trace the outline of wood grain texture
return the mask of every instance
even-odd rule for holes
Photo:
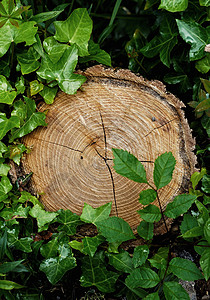
[[[47,210],[68,209],[80,215],[85,201],[95,208],[108,202],[113,202],[112,215],[116,215],[116,213],[130,224],[134,230],[139,223],[140,219],[136,211],[142,207],[138,201],[139,194],[147,185],[133,182],[115,173],[113,166],[113,159],[112,148],[119,148],[129,151],[141,161],[145,167],[148,181],[153,185],[153,176],[154,160],[161,154],[167,151],[171,151],[177,161],[172,180],[170,184],[160,190],[159,195],[163,208],[177,195],[184,192],[188,189],[190,177],[194,170],[195,162],[195,157],[192,151],[194,147],[194,141],[191,135],[189,127],[182,111],[183,103],[171,94],[166,92],[164,86],[158,81],[147,81],[126,70],[105,69],[101,66],[95,66],[81,73],[87,77],[87,81],[75,95],[69,95],[59,92],[53,105],[42,104],[40,111],[48,110],[46,121],[49,127],[39,128],[32,133],[23,138],[23,142],[28,147],[32,147],[31,153],[26,156],[22,162],[25,172],[33,171],[33,185],[39,194],[44,205]]]

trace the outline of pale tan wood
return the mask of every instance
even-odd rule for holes
[[[195,157],[192,151],[194,147],[194,141],[191,135],[189,127],[181,109],[185,105],[172,94],[166,92],[165,87],[158,81],[147,81],[126,70],[105,69],[101,66],[95,66],[81,73],[87,77],[87,81],[75,95],[69,95],[59,92],[53,105],[42,104],[40,111],[48,110],[46,120],[48,124],[47,128],[39,128],[32,133],[24,137],[23,141],[27,147],[32,147],[32,151],[22,161],[25,172],[33,171],[33,184],[39,194],[44,205],[48,210],[69,209],[77,214],[81,214],[84,203],[97,207],[111,201],[113,204],[112,215],[116,215],[115,200],[117,205],[118,216],[127,221],[134,230],[139,223],[140,219],[136,211],[142,207],[138,201],[139,193],[148,185],[136,183],[117,174],[113,168],[113,160],[112,148],[119,148],[129,151],[141,160],[146,169],[148,181],[153,184],[153,175],[154,160],[161,154],[167,151],[172,152],[177,162],[171,183],[160,190],[159,195],[163,208],[177,195],[188,190],[189,180],[195,165]]]

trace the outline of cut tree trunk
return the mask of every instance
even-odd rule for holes
[[[69,95],[59,92],[53,105],[42,104],[39,111],[48,111],[46,120],[48,124],[47,128],[41,127],[22,139],[26,147],[32,147],[31,153],[26,155],[22,162],[25,173],[33,171],[32,182],[37,193],[41,195],[41,200],[47,210],[70,209],[73,213],[81,214],[84,202],[94,207],[98,207],[108,202],[113,202],[111,215],[117,215],[127,221],[134,230],[139,223],[140,218],[137,212],[142,207],[138,200],[140,192],[149,187],[145,184],[137,183],[119,175],[113,170],[113,159],[112,148],[117,148],[127,150],[137,157],[143,164],[146,170],[148,180],[153,186],[153,171],[155,159],[162,153],[171,151],[176,159],[176,164],[172,181],[158,192],[163,209],[177,195],[188,190],[190,177],[194,170],[195,162],[195,157],[193,153],[194,143],[188,124],[181,109],[185,105],[173,95],[165,91],[163,84],[157,81],[148,81],[126,70],[105,69],[101,66],[94,66],[81,73],[87,77],[87,81],[75,95]],[[158,201],[153,202],[158,206]]]

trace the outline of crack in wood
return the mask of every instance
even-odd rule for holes
[[[177,119],[178,118],[173,118],[175,119],[170,120],[162,125],[158,126],[159,127],[154,128],[148,133],[143,137],[146,137],[151,134],[154,130],[161,128],[166,125]]]

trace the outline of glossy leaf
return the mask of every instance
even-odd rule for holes
[[[43,90],[39,93],[44,99],[45,103],[47,104],[51,104],[53,103],[58,90],[58,88],[56,87],[52,88],[45,86],[44,86]]]
[[[63,9],[59,11],[53,11],[43,12],[35,15],[29,20],[34,21],[37,23],[41,23],[52,19],[57,17],[60,13],[61,14],[64,9]]]
[[[199,4],[202,6],[208,6],[206,7],[210,6],[210,1],[208,0],[199,0]]]
[[[206,99],[204,100],[198,104],[198,105],[195,110],[197,112],[202,112],[206,110],[209,110],[210,108],[210,99]]]
[[[139,245],[141,246],[137,246],[134,250],[133,257],[133,263],[135,268],[137,268],[139,266],[143,265],[146,261],[147,258],[149,254],[149,249],[147,245]]]
[[[54,239],[50,241],[46,244],[42,245],[40,248],[40,252],[43,257],[46,258],[56,257],[58,252],[59,242],[58,243],[58,238],[54,238]]]
[[[111,58],[109,54],[100,48],[99,44],[94,43],[91,39],[89,42],[88,49],[89,55],[87,56],[81,57],[79,61],[82,63],[85,63],[89,61],[96,61],[99,63],[109,66],[111,66]]]
[[[186,9],[188,5],[188,0],[178,0],[174,1],[166,0],[161,0],[161,5],[160,3],[159,9],[164,9],[170,12],[177,12],[186,10]]]
[[[32,96],[42,91],[44,87],[44,85],[36,80],[32,81],[30,83],[30,95]]]
[[[207,174],[203,176],[202,181],[202,185],[201,190],[206,193],[210,193],[210,176]]]
[[[31,73],[38,69],[40,65],[40,62],[38,61],[40,57],[39,53],[32,47],[30,47],[29,50],[17,55],[17,59],[19,64],[20,64],[21,70],[21,72],[23,75]]]
[[[82,258],[82,275],[80,279],[81,286],[86,287],[94,286],[98,288],[100,292],[108,293],[113,292],[115,289],[115,283],[117,279],[119,276],[119,274],[107,270],[104,264],[97,256],[93,258],[89,256],[87,257]]]
[[[207,247],[205,247],[201,255],[200,261],[200,265],[204,275],[205,280],[208,281],[208,280],[210,276],[210,249],[207,245]]]
[[[191,179],[193,189],[195,189],[195,188],[199,182],[203,177],[206,173],[206,169],[204,167],[203,169],[202,167],[201,172],[196,172],[198,171],[194,172],[191,176],[191,178],[190,181]]]
[[[131,257],[127,251],[123,251],[122,253],[116,254],[108,254],[109,262],[110,266],[111,265],[117,270],[121,272],[127,273],[131,273],[134,268],[133,262]]]
[[[117,173],[132,180],[136,182],[145,183],[147,183],[146,172],[143,165],[142,164],[135,156],[128,152],[121,149],[112,149],[112,151],[114,155],[114,168]]]
[[[141,221],[140,225],[137,227],[137,231],[140,237],[144,238],[145,240],[149,240],[153,238],[153,236],[154,224],[149,222]]]
[[[128,284],[130,287],[135,288],[139,287],[146,288],[151,288],[156,286],[160,281],[159,277],[158,276],[154,271],[149,268],[143,267],[139,267],[138,269],[134,269],[131,273],[132,274],[128,275],[125,281],[126,285]]]
[[[142,299],[147,300],[159,300],[160,298],[158,294],[158,292],[154,292],[156,293],[152,293],[148,295],[144,298]]]
[[[12,271],[15,272],[15,268],[21,265],[24,260],[25,259],[17,261],[9,262],[4,262],[4,263],[0,265],[0,273],[4,273],[4,274]]]
[[[150,204],[151,203],[155,200],[157,196],[157,192],[155,190],[151,189],[146,189],[148,190],[142,190],[144,191],[140,192],[139,197],[139,199],[138,199],[141,204],[146,205]]]
[[[22,137],[27,134],[33,131],[36,127],[41,126],[45,126],[47,125],[45,122],[46,115],[44,113],[40,112],[36,112],[36,106],[35,101],[29,98],[25,97],[24,99],[25,103],[25,107],[24,107],[27,112],[27,115],[25,120],[21,127],[19,129],[15,130],[12,131],[12,134],[10,138],[10,142],[11,142],[18,138]]]
[[[3,258],[5,254],[7,246],[7,230],[5,229],[0,239],[0,260],[2,261]]]
[[[16,93],[7,80],[3,75],[0,75],[0,103],[12,104],[15,98],[17,93]]]
[[[171,281],[172,282],[164,282],[163,284],[163,288],[164,294],[166,298],[166,300],[179,300],[181,299],[186,300],[190,300],[190,298],[187,292],[179,283]]]
[[[135,237],[133,233],[131,228],[128,223],[121,218],[113,216],[114,217],[109,217],[108,219],[99,221],[96,222],[96,225],[99,231],[107,240],[107,241],[111,243],[116,242],[123,242],[131,239],[135,239]]]
[[[46,211],[39,206],[41,205],[36,204],[30,211],[29,213],[32,217],[37,219],[37,221],[38,227],[40,232],[41,230],[41,228],[45,225],[53,221],[58,215],[58,213],[54,212],[50,212]]]
[[[20,121],[18,117],[14,116],[12,116],[8,119],[7,119],[5,114],[4,113],[0,113],[0,139],[2,139],[7,133],[9,131],[14,128],[18,128],[20,125]]]
[[[181,36],[185,41],[191,45],[191,48],[189,53],[190,57],[190,60],[197,60],[202,58],[206,55],[205,54],[204,50],[209,41],[209,36],[207,30],[199,24],[194,21],[188,21],[180,20],[176,20],[178,26],[179,32]]]
[[[35,207],[35,205],[39,205],[40,207],[44,207],[43,206],[39,200],[34,196],[29,193],[30,192],[22,191],[21,194],[20,199],[19,197],[18,202],[22,203],[26,203],[31,202]]]
[[[69,235],[73,235],[76,233],[76,229],[79,224],[81,224],[80,217],[77,215],[73,213],[69,210],[68,209],[66,210],[60,209],[62,210],[58,210],[58,214],[59,214],[57,217],[56,222],[60,223],[61,225],[58,226],[57,230],[59,231],[63,231],[67,234]]]
[[[11,191],[12,187],[12,186],[8,177],[4,176],[1,178],[0,185],[0,201],[2,201],[7,198],[7,194]]]
[[[0,289],[5,290],[10,290],[23,288],[25,287],[12,281],[4,280],[0,280]]]
[[[191,281],[198,280],[203,278],[203,276],[199,270],[193,262],[189,260],[177,257],[171,260],[169,264],[169,270],[179,278],[183,280]]]
[[[50,59],[53,63],[57,63],[59,60],[63,55],[65,51],[66,50],[70,48],[67,44],[62,44],[58,42],[53,38],[55,37],[49,37],[45,39],[43,43],[44,50],[46,51]]]
[[[188,230],[184,233],[182,235],[183,238],[186,239],[196,237],[202,236],[203,234],[203,228],[200,226],[196,226]]]
[[[97,222],[104,220],[108,218],[111,212],[112,203],[110,202],[97,208],[93,208],[89,205],[85,203],[84,204],[83,210],[81,215],[80,218],[83,222],[88,223],[92,223],[96,225],[96,221]]]
[[[195,201],[196,200],[196,196],[187,194],[183,194],[175,197],[172,202],[168,204],[165,211],[164,212],[165,215],[170,218],[175,218],[182,214],[184,214],[191,206]]]
[[[161,155],[155,160],[153,178],[154,178],[154,182],[157,188],[158,189],[159,189],[165,186],[171,181],[174,168],[175,168],[176,161],[172,153],[170,152],[165,152],[165,153]]]
[[[0,158],[4,157],[2,156],[4,155],[1,155],[7,151],[7,147],[4,143],[0,141]]]
[[[89,41],[92,30],[92,21],[88,14],[87,10],[84,8],[77,8],[79,9],[75,9],[66,21],[58,21],[54,22],[55,29],[56,29],[55,39],[61,42],[73,44],[76,44],[79,50],[79,55],[82,56],[88,55],[88,41]]]
[[[197,61],[196,60],[195,66],[198,71],[204,74],[208,73],[210,69],[210,54],[208,53],[207,52],[206,56],[205,56],[201,59]]]
[[[149,205],[144,208],[140,210],[138,210],[138,212],[140,216],[144,221],[152,223],[154,222],[158,222],[161,218],[161,214],[160,209],[156,206],[151,204]]]
[[[31,244],[33,241],[33,239],[29,237],[20,238],[20,240],[18,237],[15,231],[14,230],[10,230],[9,232],[8,230],[8,241],[9,245],[14,247],[18,250],[20,250],[24,252],[28,253],[32,252],[31,245]]]
[[[10,166],[6,164],[0,163],[0,176],[7,176],[8,173],[10,169]]]
[[[83,248],[82,252],[85,254],[89,255],[89,256],[93,257],[95,253],[96,252],[99,245],[105,241],[105,239],[104,237],[100,235],[97,235],[93,237],[87,237],[89,236],[84,237],[83,241]]]
[[[209,219],[205,222],[204,229],[204,236],[205,238],[208,242],[210,245],[210,218],[207,218]]]
[[[180,229],[183,236],[186,232],[187,232],[193,228],[198,226],[198,223],[195,217],[194,217],[189,214],[185,214],[183,218],[183,220],[181,224]]]

